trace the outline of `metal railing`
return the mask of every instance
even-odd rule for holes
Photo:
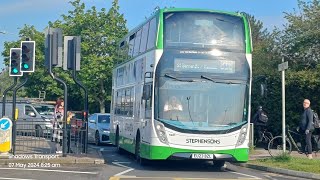
[[[63,132],[63,129],[54,129],[53,125],[50,121],[40,120],[35,120],[31,118],[29,119],[18,119],[16,122],[17,127],[16,128],[16,141],[14,145],[15,147],[15,154],[52,154],[56,153],[57,146],[60,146],[60,142],[58,139],[54,138],[54,134],[58,131]],[[66,142],[67,149],[67,153],[72,154],[80,154],[84,152],[85,144],[85,136],[87,133],[85,127],[80,127],[76,125],[70,125],[68,124],[66,128],[67,136],[67,144]],[[61,138],[61,147],[62,145],[62,136]]]

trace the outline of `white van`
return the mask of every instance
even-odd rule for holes
[[[26,103],[17,103],[16,105],[16,109],[18,109],[18,120],[16,121],[17,129],[16,127],[17,134],[21,133],[26,134],[24,133],[33,134],[38,137],[42,137],[46,134],[51,134],[53,126],[52,125],[51,120],[39,114],[32,104]],[[12,121],[12,104],[11,102],[7,102],[5,106],[6,110],[5,111],[5,116],[9,117]],[[0,115],[2,115],[2,102],[0,102]]]

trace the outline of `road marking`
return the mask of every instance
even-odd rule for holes
[[[66,173],[81,174],[91,174],[95,175],[99,173],[97,172],[88,172],[76,171],[72,171],[58,170],[42,169],[36,169],[20,168],[0,168],[0,170],[17,170],[32,171],[37,171],[52,172],[59,172]]]
[[[250,177],[254,179],[261,179],[261,178],[254,176],[242,173],[230,171],[228,171],[228,172],[240,175]]]
[[[218,180],[214,178],[186,178],[170,177],[144,177],[128,176],[119,176],[117,177],[113,176],[108,179],[110,180],[120,180],[124,179],[122,180],[129,179],[157,179],[161,180],[164,179],[181,180]],[[219,180],[235,180],[233,179],[223,179],[219,178]],[[244,178],[247,180],[251,180],[251,178]]]
[[[121,172],[114,175],[112,176],[120,176],[124,174],[134,170],[134,168],[129,167],[119,163],[131,163],[129,162],[111,162],[114,164],[124,168],[129,168],[126,170]]]
[[[0,177],[0,180],[36,180],[34,179],[24,179],[16,178],[12,178]]]
[[[272,180],[278,180],[268,175],[263,175],[266,177]]]

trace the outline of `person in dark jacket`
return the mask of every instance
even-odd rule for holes
[[[258,136],[258,142],[261,142],[263,137],[263,132],[266,127],[267,123],[267,121],[266,123],[267,117],[266,113],[262,108],[262,106],[258,106],[258,107],[257,111],[253,117],[252,122],[254,125],[255,130],[256,128],[256,133]]]
[[[312,131],[314,130],[313,121],[313,113],[310,107],[310,100],[306,99],[303,102],[304,111],[301,116],[301,120],[300,122],[299,129],[300,133],[304,133],[306,135],[305,139],[306,145],[307,157],[310,159],[312,159],[312,145],[311,141],[312,135]]]

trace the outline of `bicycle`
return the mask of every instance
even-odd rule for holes
[[[262,130],[258,130],[258,134],[261,134],[261,140],[260,142],[259,137],[256,137],[254,141],[254,143],[256,147],[262,145],[263,145],[264,149],[268,150],[268,145],[271,140],[272,138],[273,140],[273,136],[271,132],[268,132],[266,128],[265,128],[261,131]]]
[[[303,136],[298,132],[290,130],[289,126],[288,128],[287,126],[286,135],[286,148],[285,152],[288,154],[291,154],[292,150],[292,146],[297,150],[299,154],[306,154],[307,156],[307,152],[306,145],[304,149],[302,147],[302,143],[304,140],[305,139],[301,140]],[[273,157],[281,155],[283,152],[283,147],[282,136],[277,136],[272,139],[271,140],[268,145],[268,150],[269,154]],[[319,150],[318,145],[314,138],[315,137],[313,134],[312,139],[312,152],[314,152],[316,154]],[[292,135],[297,136],[299,137],[300,141],[295,141]]]

